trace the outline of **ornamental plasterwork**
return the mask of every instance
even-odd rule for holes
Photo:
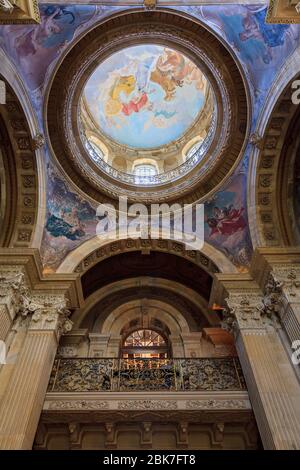
[[[93,400],[73,400],[69,401],[65,400],[57,400],[55,401],[45,402],[44,409],[55,410],[104,410],[109,409],[109,401]]]
[[[237,409],[246,410],[251,410],[251,405],[248,399],[221,399],[199,400],[196,399],[179,402],[176,400],[154,400],[150,399],[140,400],[128,400],[118,401],[111,409],[109,400],[92,400],[88,399],[78,400],[46,400],[44,406],[44,410],[83,410],[106,410],[110,409],[127,410],[147,410],[151,411],[160,410],[199,410],[233,410]]]
[[[163,410],[165,409],[170,410],[174,410],[178,408],[178,404],[177,401],[167,400],[130,400],[124,401],[118,403],[118,409],[122,410],[126,410],[130,409],[135,410]]]
[[[213,409],[251,409],[251,406],[249,400],[239,400],[235,399],[225,400],[219,400],[214,399],[210,400],[205,400],[207,401],[199,400],[191,400],[187,401],[186,406],[187,409],[195,409],[197,410],[202,409],[206,410]]]

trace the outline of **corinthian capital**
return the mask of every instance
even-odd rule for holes
[[[68,318],[71,312],[67,307],[67,299],[62,295],[54,295],[46,293],[44,294],[38,294],[24,295],[22,298],[22,305],[20,309],[20,313],[24,318],[30,316],[31,319],[29,328],[32,330],[53,330],[60,334],[66,333],[72,329],[72,321]]]
[[[258,334],[258,330],[264,330],[270,325],[275,326],[273,317],[267,315],[264,304],[264,297],[258,292],[256,293],[236,293],[230,294],[226,300],[227,308],[224,315],[223,328],[235,332],[238,330],[253,330],[251,331]]]

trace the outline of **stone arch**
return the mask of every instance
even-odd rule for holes
[[[138,313],[138,311],[143,305],[144,299],[141,299],[125,303],[112,311],[110,315],[106,318],[101,331],[103,334],[111,332],[114,334],[120,334],[127,322],[135,318]],[[184,332],[188,333],[189,331],[188,323],[182,315],[179,310],[165,302],[149,298],[151,299],[147,299],[147,308],[150,317],[153,313],[153,307],[160,309],[161,320],[167,325],[172,335],[180,332]],[[97,322],[95,325],[95,330],[97,327]]]
[[[140,288],[151,288],[153,290],[159,286],[161,291],[165,293],[164,298],[165,303],[172,305],[170,301],[171,297],[180,293],[180,297],[191,303],[203,317],[208,325],[213,326],[217,326],[219,323],[219,317],[213,312],[208,313],[207,308],[207,301],[199,294],[192,289],[182,284],[164,279],[145,277],[138,277],[115,282],[101,288],[91,294],[85,301],[80,309],[74,312],[72,319],[74,323],[74,328],[78,328],[87,327],[84,322],[87,317],[94,308],[103,303],[104,300],[108,298],[111,293],[117,293],[122,296],[123,296],[125,292],[131,289],[136,289],[137,285]],[[102,330],[97,317],[96,320],[89,329],[93,330]],[[122,305],[124,299],[121,299],[119,304]],[[173,302],[174,307],[175,302]]]
[[[149,317],[149,325],[146,327],[151,329],[151,320],[156,319],[163,323],[169,331],[168,340],[173,352],[173,355],[178,356],[184,356],[184,346],[182,338],[184,334],[189,334],[190,330],[187,322],[179,310],[166,302],[153,299],[147,299],[147,314]],[[145,299],[141,299],[125,303],[112,311],[105,321],[100,332],[104,335],[110,335],[114,338],[120,338],[120,346],[121,348],[123,338],[122,335],[122,331],[130,321],[134,320],[140,316],[141,308],[145,308]],[[138,328],[142,328],[146,325],[139,324]]]
[[[199,266],[206,271],[211,274],[218,272],[230,272],[234,273],[238,270],[223,253],[205,242],[201,251],[197,250],[193,251],[186,250],[184,244],[177,241],[165,239],[154,240],[150,239],[120,239],[113,241],[100,240],[98,237],[94,237],[81,245],[77,248],[68,254],[57,270],[58,273],[70,273],[75,272],[81,275],[96,264],[113,255],[126,252],[137,251],[148,252],[152,250],[167,252],[176,254],[185,258]]]
[[[113,310],[104,322],[100,333],[107,334],[111,333],[116,335],[121,334],[122,330],[130,320],[132,320],[138,316],[141,308],[144,307],[145,303],[144,299],[141,299],[127,302]],[[169,328],[170,333],[174,335],[182,333],[189,333],[190,330],[187,322],[180,312],[179,310],[165,302],[149,298],[151,299],[147,299],[147,310],[149,314],[149,317],[155,317],[155,313],[154,309],[159,309],[161,321]],[[97,329],[97,322],[95,325],[95,329]]]
[[[28,112],[26,114],[23,108],[24,97],[21,103],[15,91],[14,83],[19,84],[16,88],[20,93],[20,83],[15,78],[12,84],[8,82],[5,76],[1,75],[0,78],[5,82],[6,88],[6,104],[0,107],[1,123],[2,157],[4,162],[3,169],[7,183],[7,190],[10,197],[6,199],[9,206],[6,212],[9,214],[8,219],[5,215],[4,226],[5,230],[2,231],[0,245],[8,247],[31,247],[34,245],[36,224],[38,219],[37,215],[41,204],[40,196],[45,198],[45,194],[41,196],[43,188],[39,188],[39,172],[36,151],[40,144],[40,137],[32,135],[27,118]],[[6,75],[9,75],[10,67],[6,71]]]
[[[249,162],[248,195],[248,204],[249,224],[253,246],[282,246],[292,244],[292,240],[287,234],[284,224],[281,207],[282,203],[279,198],[279,193],[281,196],[282,174],[283,168],[280,162],[289,127],[297,111],[297,107],[292,102],[292,84],[300,75],[295,66],[300,59],[300,52],[297,48],[294,54],[290,57],[278,75],[266,99],[257,124],[256,130],[252,137],[253,147]]]

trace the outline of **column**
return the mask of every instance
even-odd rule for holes
[[[44,294],[24,295],[20,309],[20,314],[24,320],[23,321],[28,323],[28,330],[10,379],[1,402],[0,411],[0,449],[18,449],[27,450],[32,448],[33,443],[54,359],[60,334],[71,330],[72,324],[66,316],[70,313],[66,309],[66,301],[63,295]]]
[[[227,292],[226,302],[228,307],[223,326],[231,329],[235,332],[236,346],[247,384],[249,394],[262,440],[265,449],[284,450],[300,449],[300,386],[289,357],[281,341],[279,333],[281,326],[279,318],[276,313],[276,304],[270,296],[264,295],[258,285],[253,281],[244,282],[239,279],[226,281],[226,275],[218,276]]]
[[[300,342],[300,249],[287,248],[281,249],[263,249],[259,250],[256,256],[257,261],[265,268],[265,272],[268,276],[266,285],[266,289],[273,295],[273,299],[277,304],[278,313],[280,317],[282,325],[289,339],[291,346],[295,340]]]

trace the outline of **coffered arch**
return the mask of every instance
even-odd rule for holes
[[[288,84],[278,99],[269,117],[263,136],[253,135],[254,150],[250,182],[248,200],[252,205],[255,201],[255,205],[250,206],[250,224],[254,241],[259,246],[276,246],[293,245],[293,238],[291,234],[291,230],[288,226],[286,218],[284,219],[283,211],[282,207],[284,202],[282,196],[282,188],[286,184],[283,180],[283,175],[290,163],[286,154],[286,146],[293,143],[287,141],[289,138],[289,127],[295,118],[298,108],[292,101],[292,95],[293,91],[292,84],[294,80],[299,79],[299,73]]]
[[[6,182],[0,186],[5,187],[6,197],[3,193],[2,202],[5,198],[5,207],[1,208],[4,213],[3,230],[1,230],[0,245],[14,247],[32,247],[34,239],[34,231],[36,226],[39,203],[39,187],[38,168],[36,156],[36,151],[39,144],[39,139],[33,137],[30,130],[28,121],[22,105],[10,83],[6,80],[4,76],[0,76],[5,83],[6,89],[6,105],[0,105],[1,148],[2,170],[2,181]]]
[[[292,103],[292,85],[295,80],[299,80],[299,69],[300,51],[298,47],[287,59],[275,79],[264,102],[257,121],[256,128],[251,138],[252,148],[249,161],[248,182],[248,207],[249,225],[252,241],[254,247],[265,246],[278,246],[291,243],[285,232],[281,215],[280,202],[277,197],[282,181],[279,172],[281,168],[279,162],[289,125],[297,111],[297,106]]]
[[[102,240],[96,236],[81,245],[68,254],[57,270],[58,273],[68,273],[75,272],[81,275],[96,264],[105,259],[116,254],[134,251],[149,252],[152,250],[172,253],[185,258],[198,265],[211,274],[218,272],[237,272],[237,269],[229,259],[219,250],[205,242],[201,250],[187,250],[185,246],[182,242],[164,238],[156,240],[148,239],[134,239],[122,238],[114,241],[110,240]]]

